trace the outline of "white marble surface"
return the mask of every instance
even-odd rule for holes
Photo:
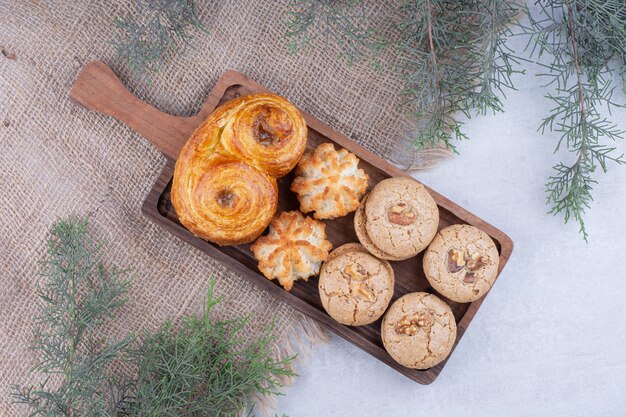
[[[299,370],[300,376],[279,401],[277,412],[295,417],[484,416],[614,416],[626,414],[626,167],[611,166],[607,175],[598,174],[599,183],[595,187],[593,204],[586,217],[590,240],[587,244],[578,236],[576,223],[564,225],[561,217],[546,215],[544,184],[553,164],[566,154],[553,155],[557,135],[542,136],[536,130],[541,118],[547,114],[551,104],[543,98],[545,91],[533,65],[526,65],[528,74],[515,77],[521,91],[509,93],[505,113],[468,120],[465,129],[471,140],[457,145],[461,155],[429,172],[417,174],[416,178],[508,233],[515,243],[513,256],[437,380],[430,386],[418,385],[336,335],[329,344],[315,346],[312,356]],[[613,119],[626,127],[626,111],[613,112]],[[512,46],[517,49],[523,48],[523,41],[517,38]],[[618,143],[619,150],[626,151],[626,143]],[[621,92],[616,96],[622,103],[626,100]]]

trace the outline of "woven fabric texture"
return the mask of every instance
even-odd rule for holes
[[[323,39],[315,40],[306,54],[290,55],[285,41],[287,0],[198,1],[199,13],[207,32],[198,32],[185,52],[171,60],[148,83],[137,80],[115,59],[113,18],[133,10],[133,1],[40,1],[0,0],[0,102],[0,234],[4,243],[0,247],[0,416],[24,415],[25,410],[10,403],[10,385],[31,385],[41,379],[31,371],[39,357],[28,349],[33,333],[33,319],[40,307],[35,291],[39,260],[43,256],[49,228],[55,220],[72,214],[89,218],[92,232],[100,240],[107,241],[106,258],[112,264],[133,269],[134,282],[129,301],[108,331],[113,336],[153,329],[165,320],[201,312],[210,276],[216,279],[216,292],[226,297],[218,312],[223,318],[250,312],[256,314],[249,334],[257,334],[275,317],[280,349],[283,353],[306,350],[306,345],[323,337],[323,331],[309,320],[143,217],[139,209],[165,162],[165,158],[144,139],[116,120],[81,108],[70,101],[67,94],[81,67],[90,60],[101,60],[110,65],[134,94],[165,112],[178,115],[194,115],[224,70],[236,69],[282,95],[377,154],[388,157],[395,139],[403,134],[407,112],[399,106],[402,81],[394,74],[373,69],[366,61],[348,65],[337,58],[340,51],[335,44],[324,47]],[[396,3],[365,2],[366,12],[373,23],[389,18]]]

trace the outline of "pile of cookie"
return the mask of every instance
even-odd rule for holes
[[[345,216],[359,208],[361,198],[367,190],[369,178],[363,170],[358,168],[359,159],[352,153],[344,149],[336,150],[332,144],[325,142],[312,151],[306,151],[297,164],[294,179],[290,188],[297,195],[300,205],[300,210],[279,213],[270,224],[268,234],[257,239],[251,248],[257,260],[260,271],[269,279],[277,279],[284,288],[289,291],[296,280],[305,280],[319,274],[322,263],[327,261],[332,245],[326,238],[325,223],[321,221]],[[313,218],[302,215],[313,211]]]
[[[255,241],[251,247],[261,272],[269,279],[277,279],[288,292],[296,281],[319,275],[319,292],[321,301],[328,314],[344,325],[359,326],[372,324],[385,314],[381,330],[383,343],[392,357],[402,365],[413,368],[426,369],[440,362],[449,354],[456,338],[456,322],[450,307],[435,295],[424,293],[406,294],[389,307],[394,294],[395,277],[392,263],[415,257],[426,249],[423,261],[425,274],[434,289],[448,299],[459,302],[471,302],[481,297],[490,289],[498,270],[498,252],[492,240],[483,232],[469,225],[453,225],[438,232],[439,214],[437,205],[426,189],[416,181],[408,178],[392,178],[381,181],[366,195],[369,179],[354,154],[326,143],[306,153],[307,125],[301,113],[283,97],[262,93],[237,98],[218,108],[195,131],[182,150],[175,167],[171,196],[179,220],[195,235],[220,245],[237,245]],[[353,212],[358,243],[348,243],[331,252],[332,244],[327,240],[324,220],[345,216]],[[290,187],[299,200],[300,210],[276,213],[278,206],[278,181],[295,167],[296,176]],[[269,234],[259,237],[269,225]]]
[[[450,300],[463,303],[477,300],[489,290],[497,275],[499,256],[496,246],[486,233],[470,225],[452,225],[437,232],[439,224],[439,208],[425,187],[413,179],[399,177],[382,180],[366,195],[367,175],[357,167],[358,158],[345,150],[336,151],[331,144],[323,144],[313,152],[306,154],[299,163],[291,189],[297,193],[303,213],[314,211],[315,219],[293,212],[282,213],[272,222],[269,235],[259,238],[252,247],[261,271],[270,279],[277,278],[286,289],[291,289],[294,279],[306,279],[319,273],[319,294],[323,306],[330,316],[340,323],[351,326],[369,325],[382,317],[381,331],[383,344],[393,359],[404,366],[417,369],[427,369],[441,362],[449,355],[456,338],[456,320],[449,305],[433,293],[418,292],[406,294],[389,306],[394,294],[395,277],[392,263],[412,258],[426,250],[423,259],[424,272],[430,284],[437,292]],[[355,210],[354,227],[359,242],[349,243],[330,251],[332,245],[326,240],[324,224],[318,220],[346,215]]]

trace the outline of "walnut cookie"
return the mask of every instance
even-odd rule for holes
[[[449,306],[435,295],[421,292],[407,294],[395,301],[384,316],[381,328],[382,340],[385,348],[393,359],[404,366],[415,369],[428,369],[443,361],[449,354],[455,342],[457,329],[454,316]]]
[[[401,177],[396,177],[384,180],[377,184],[364,200],[355,214],[354,223],[357,236],[362,244],[373,254],[382,259],[399,261],[413,257],[426,248],[436,233],[439,220],[438,206],[423,185],[412,179]]]
[[[363,170],[358,168],[359,159],[355,155],[344,149],[336,151],[333,145],[329,143],[320,144],[313,152],[307,152],[298,163],[296,170],[296,177],[291,186],[291,190],[297,194],[300,205],[300,209],[303,213],[314,212],[314,218],[319,219],[332,219],[344,216],[357,209],[360,200],[368,187],[368,176]]]
[[[269,279],[277,279],[287,292],[292,288],[295,281],[301,279],[306,281],[311,276],[318,274],[323,261],[327,259],[329,252],[332,248],[332,244],[326,239],[325,224],[309,217],[303,216],[299,211],[281,212],[272,220],[268,235],[260,237],[250,248],[259,262],[258,266],[262,273]]]
[[[426,277],[434,289],[444,296],[456,302],[471,302],[480,298],[489,291],[497,276],[499,263],[499,253],[492,239],[484,231],[469,225],[453,225],[439,231],[424,255],[423,266]]]
[[[353,326],[359,326],[373,323],[382,315],[388,306],[394,292],[394,273],[390,264],[386,261],[375,258],[364,248],[358,244],[346,244],[332,252],[322,267],[318,284],[321,301],[328,314],[340,323]]]

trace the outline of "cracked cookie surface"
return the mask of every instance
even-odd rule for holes
[[[340,323],[353,326],[359,326],[369,324],[377,320],[385,311],[392,297],[394,288],[394,275],[392,267],[387,261],[379,259],[373,256],[359,244],[349,243],[338,248],[331,253],[321,269],[318,287],[322,304],[330,316]]]
[[[415,369],[428,369],[444,360],[449,354],[455,342],[457,329],[454,316],[449,306],[435,295],[421,292],[407,294],[395,301],[385,315],[382,322],[381,333],[384,346],[393,359],[404,366]]]
[[[422,184],[412,179],[403,177],[394,177],[382,181],[375,186],[363,204],[363,211],[359,214],[361,223],[365,225],[359,238],[366,234],[367,247],[373,245],[381,252],[385,254],[384,259],[399,260],[411,258],[426,248],[436,233],[439,221],[439,214],[437,204]],[[355,213],[355,228],[357,227]]]
[[[354,226],[357,237],[364,248],[376,257],[382,259],[393,261],[399,261],[405,259],[387,253],[377,247],[369,236],[366,228],[365,207],[369,195],[366,195],[363,199],[361,204],[355,212],[354,219]]]
[[[438,232],[426,252],[423,259],[423,266],[426,277],[434,289],[444,296],[456,302],[472,302],[484,296],[491,288],[497,276],[499,263],[499,254],[494,242],[486,233],[475,227],[468,225],[452,225]]]

